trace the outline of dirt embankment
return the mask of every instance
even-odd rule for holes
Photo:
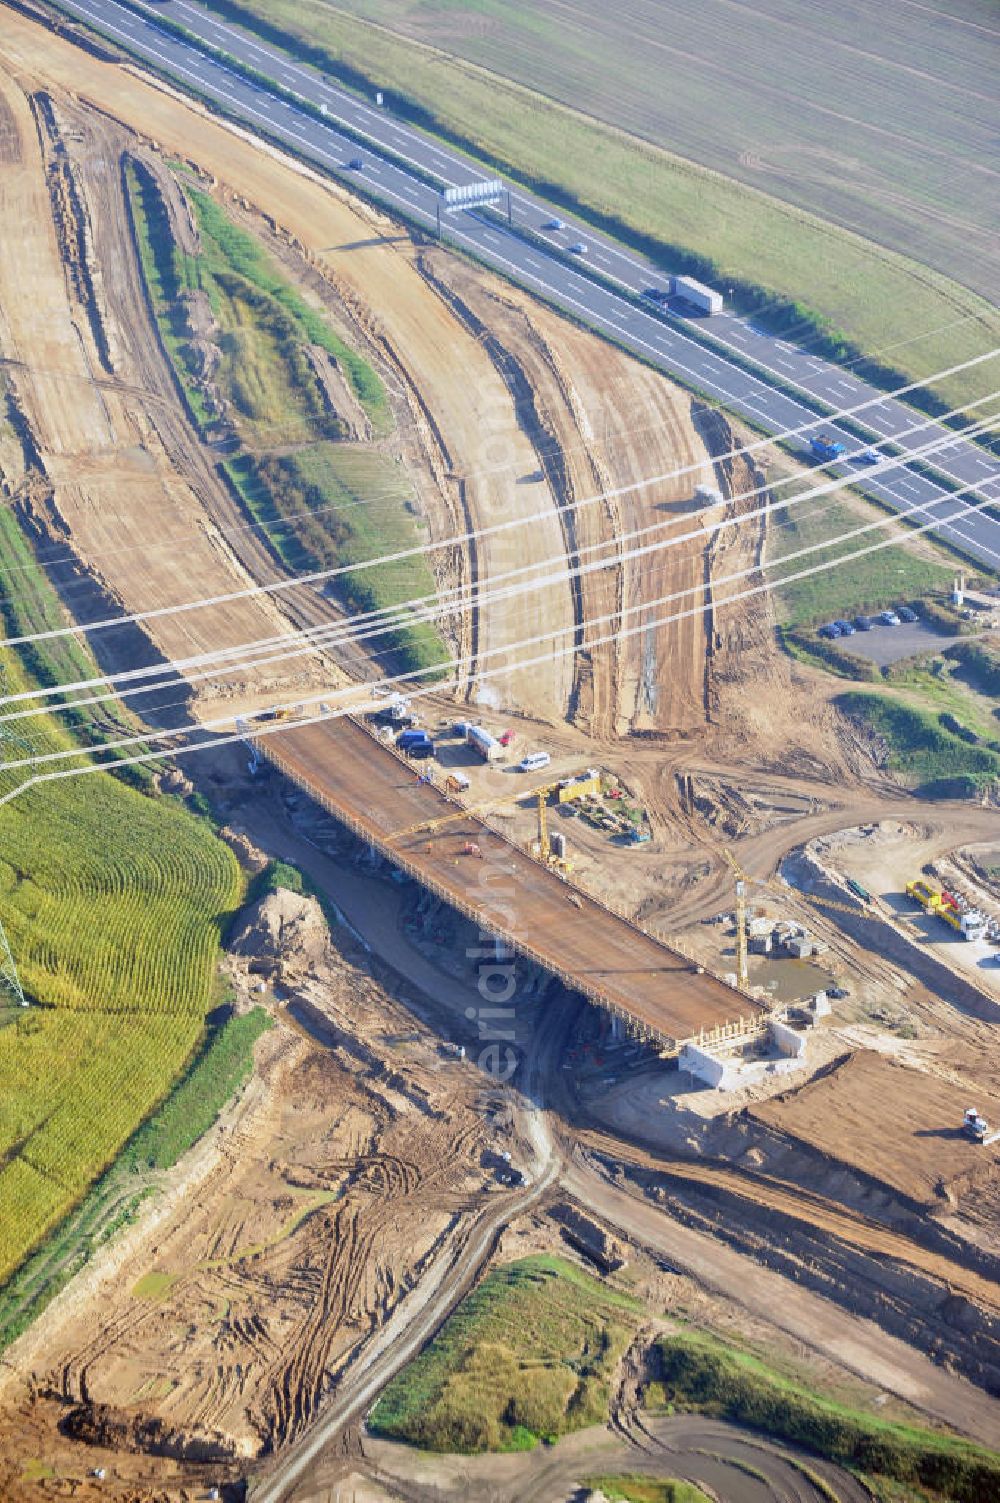
[[[16,232],[4,236],[0,252],[0,351],[14,362],[7,375],[23,423],[21,475],[6,475],[6,483],[37,531],[40,553],[73,613],[86,622],[101,600],[122,609],[147,609],[220,593],[248,579],[225,537],[205,518],[209,503],[224,511],[223,488],[183,414],[145,302],[117,164],[124,136],[107,118],[46,94],[39,106],[40,130],[35,131],[26,96],[2,73],[0,86],[19,129],[22,159],[16,171],[4,173],[3,197]],[[158,618],[154,644],[162,657],[172,658],[271,636],[288,620],[265,600],[231,602],[225,609]],[[95,638],[106,666],[130,666],[150,658],[133,631],[123,628]],[[230,502],[226,516],[241,544],[254,537]],[[265,551],[259,571],[274,573]],[[114,266],[114,277],[97,275]]]

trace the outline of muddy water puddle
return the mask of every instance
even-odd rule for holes
[[[775,1001],[790,1003],[803,1000],[835,984],[834,978],[829,971],[811,961],[791,958],[750,958],[748,968],[751,987],[764,987]]]

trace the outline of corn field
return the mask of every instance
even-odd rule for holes
[[[221,926],[240,900],[243,880],[234,856],[206,824],[166,797],[149,797],[110,775],[96,775],[32,788],[0,809],[0,912],[31,1008],[0,1007],[0,1281],[4,1280],[80,1198],[175,1082],[202,1037],[205,1014],[211,1005]],[[48,748],[73,744],[55,715],[29,723],[36,746]],[[5,792],[15,774],[3,774]]]

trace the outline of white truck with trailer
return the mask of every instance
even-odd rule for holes
[[[507,754],[506,749],[499,740],[481,726],[475,725],[468,725],[466,731],[465,737],[467,745],[477,752],[487,763],[491,763],[505,760]]]
[[[680,299],[702,313],[713,315],[722,312],[724,300],[721,294],[690,277],[681,275],[676,275],[671,277],[671,295],[675,298]]]

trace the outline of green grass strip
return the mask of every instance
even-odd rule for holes
[[[880,1419],[821,1397],[784,1378],[760,1360],[699,1332],[684,1332],[663,1337],[658,1344],[661,1390],[671,1403],[744,1424],[809,1449],[822,1456],[863,1471],[930,1488],[957,1503],[980,1503],[1000,1495],[1000,1455],[966,1440]]]

